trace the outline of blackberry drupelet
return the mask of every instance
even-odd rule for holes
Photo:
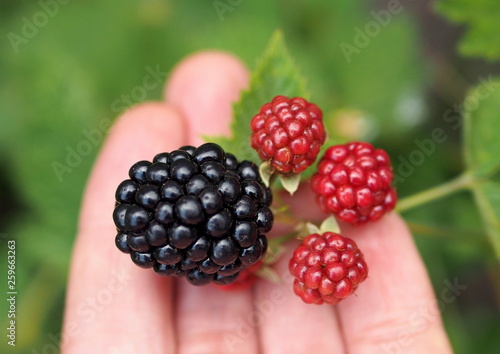
[[[219,146],[213,143],[207,143],[198,147],[186,146],[169,153],[161,153],[155,156],[152,162],[140,160],[129,169],[130,178],[120,183],[116,191],[116,204],[113,214],[113,219],[118,231],[114,242],[119,250],[130,255],[133,262],[141,268],[152,268],[158,275],[184,277],[193,285],[203,285],[213,282],[222,286],[234,282],[242,271],[263,259],[267,249],[266,233],[273,227],[273,215],[269,207],[272,201],[271,189],[265,187],[259,176],[257,165],[250,161],[238,162],[234,155],[227,153]]]

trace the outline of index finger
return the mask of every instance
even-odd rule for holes
[[[96,162],[88,182],[82,206],[78,232],[72,258],[64,318],[62,351],[74,353],[90,353],[98,347],[101,351],[127,353],[147,352],[152,353],[173,350],[175,344],[172,320],[172,289],[170,279],[162,279],[152,272],[137,268],[127,256],[118,252],[113,241],[116,230],[112,217],[115,191],[119,183],[126,178],[129,167],[139,160],[150,160],[156,153],[177,148],[185,143],[185,130],[180,115],[163,103],[147,103],[132,108],[120,117],[111,129]]]

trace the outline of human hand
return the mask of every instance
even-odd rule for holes
[[[285,280],[280,285],[258,280],[251,291],[225,292],[213,286],[195,287],[182,280],[159,276],[136,266],[114,246],[115,227],[112,220],[114,192],[132,164],[140,160],[150,160],[159,152],[170,151],[187,144],[197,145],[201,143],[200,135],[228,134],[231,117],[231,102],[236,100],[248,81],[247,71],[239,61],[227,54],[208,52],[194,55],[184,60],[173,72],[166,86],[165,102],[140,104],[124,113],[113,126],[92,171],[84,196],[77,237],[71,266],[64,321],[62,349],[63,353],[219,353],[367,353],[447,353],[451,351],[442,323],[429,279],[406,225],[396,213],[390,213],[375,223],[356,228],[342,224],[342,234],[355,240],[362,251],[369,268],[369,277],[354,294],[335,306],[305,304],[293,294],[292,281],[287,269],[291,248],[274,267]],[[302,188],[290,201],[294,210],[309,219],[318,219],[319,214],[308,188]]]

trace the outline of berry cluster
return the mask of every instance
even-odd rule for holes
[[[116,191],[116,205],[112,216],[118,231],[115,239],[117,248],[126,253],[130,253],[133,262],[143,268],[153,268],[159,275],[185,277],[193,285],[202,285],[212,282],[222,285],[232,283],[244,269],[260,261],[264,256],[267,249],[267,241],[264,234],[270,230],[273,224],[273,215],[269,207],[272,201],[272,191],[263,185],[256,165],[249,161],[238,162],[234,155],[225,152],[219,145],[208,143],[198,147],[186,146],[172,152],[157,154],[152,161],[138,161],[129,170],[130,178],[120,183]]]
[[[271,275],[264,259],[268,246],[265,234],[271,230],[274,218],[270,208],[272,197],[271,189],[263,184],[258,168],[252,161],[240,161],[214,143],[206,143],[199,147],[185,146],[169,153],[160,153],[151,161],[139,161],[129,169],[129,179],[120,183],[116,191],[116,202],[113,218],[118,231],[115,242],[118,249],[130,255],[133,262],[143,268],[153,268],[159,275],[185,277],[191,284],[202,285],[213,282],[227,290],[247,290],[256,280],[258,271]],[[354,142],[328,148],[319,163],[312,180],[312,188],[323,211],[331,213],[344,222],[358,225],[377,220],[395,207],[397,196],[392,184],[393,174],[389,157],[384,151],[364,142]],[[314,162],[326,137],[322,119],[322,112],[316,105],[298,97],[277,96],[269,103],[264,104],[251,121],[251,144],[264,163],[262,171],[267,183],[271,173],[276,172],[287,190],[292,192],[300,181],[300,174]],[[332,217],[325,220],[319,229],[309,224],[310,233],[295,250],[289,264],[289,271],[294,277],[294,291],[304,302],[314,304],[336,304],[354,292],[367,277],[368,269],[361,252],[354,241],[339,234],[336,220]]]
[[[395,207],[397,196],[395,190],[391,185],[393,178],[393,174],[389,157],[383,149],[375,149],[371,144],[363,142],[353,142],[343,145],[332,146],[328,149],[319,163],[317,171],[312,180],[312,187],[317,196],[318,202],[324,211],[335,214],[339,219],[347,223],[358,224],[363,224],[368,221],[375,221],[379,219],[387,212]]]
[[[322,234],[312,234],[306,237],[295,250],[289,264],[290,273],[295,277],[294,284],[294,291],[305,303],[316,304],[336,304],[354,292],[360,283],[366,279],[368,273],[368,269],[361,252],[354,241],[332,232],[326,232]]]
[[[316,105],[298,97],[290,98],[283,96],[276,96],[271,102],[263,105],[259,113],[252,118],[250,127],[252,131],[251,138],[251,144],[263,161],[268,161],[271,167],[282,174],[291,173],[297,174],[303,171],[314,162],[326,137],[322,119],[322,112]]]

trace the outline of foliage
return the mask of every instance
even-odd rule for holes
[[[461,41],[459,47],[461,53],[468,56],[482,57],[491,60],[496,60],[500,59],[500,38],[498,34],[500,30],[500,2],[493,0],[441,0],[436,6],[438,11],[454,22],[466,24],[467,30]]]
[[[41,9],[37,1],[11,1],[0,13],[0,32],[5,35],[0,43],[0,161],[3,172],[0,182],[9,188],[15,203],[1,195],[2,209],[13,212],[0,228],[0,254],[5,254],[5,239],[16,239],[18,243],[18,346],[12,352],[25,353],[34,348],[42,352],[60,332],[67,273],[85,182],[104,136],[102,121],[111,121],[127,107],[140,101],[161,99],[162,83],[142,96],[132,95],[134,88],[140,86],[148,68],[159,66],[165,76],[181,58],[193,52],[208,48],[231,51],[252,65],[277,27],[281,27],[291,54],[285,48],[280,34],[276,35],[253,72],[252,85],[244,100],[235,107],[235,114],[248,117],[275,92],[252,89],[265,82],[292,94],[304,94],[323,109],[326,123],[334,139],[369,139],[387,149],[394,161],[415,149],[414,140],[427,137],[429,130],[440,124],[436,118],[443,114],[425,101],[425,89],[433,72],[432,61],[421,57],[415,19],[404,1],[400,12],[390,17],[386,25],[379,24],[379,34],[368,37],[367,43],[347,60],[340,44],[355,45],[355,37],[375,20],[370,3],[363,0],[290,2],[244,1],[221,15],[215,10],[211,1],[138,0],[134,2],[90,0],[61,4],[55,15],[15,51],[6,34],[23,34],[24,19],[30,22]],[[467,195],[457,195],[407,214],[409,222],[423,224],[415,237],[438,292],[444,279],[458,276],[465,279],[494,279],[490,265],[477,259],[491,259],[492,251],[483,245],[480,218]],[[469,136],[467,166],[478,180],[487,175],[492,178],[473,189],[492,240],[498,237],[498,177],[493,168],[495,131],[494,113],[500,99],[495,92],[465,119]],[[495,337],[486,335],[499,331],[490,307],[494,301],[472,294],[446,306],[443,317],[457,353],[486,352],[494,346]],[[457,11],[456,20],[470,23],[478,46],[464,52],[497,58],[499,45],[492,22],[496,9],[486,7],[487,1],[442,1],[442,12],[451,13],[451,4],[467,4]],[[449,138],[397,189],[401,196],[407,195],[460,173],[461,164],[448,156],[459,156],[459,143]],[[89,141],[93,148],[58,179],[53,162],[68,165],[67,159],[82,141]],[[450,225],[452,238],[423,237],[428,233],[440,234],[443,222]],[[481,295],[492,293],[493,281],[485,280],[477,286]],[[360,118],[360,125],[347,129],[352,116]],[[103,136],[90,141],[87,133],[98,130]],[[6,269],[5,257],[0,257],[0,269]],[[453,230],[462,230],[466,237],[459,237]],[[294,80],[279,82],[273,80],[289,77]],[[0,313],[5,314],[5,302],[0,305]],[[306,86],[301,74],[309,79]],[[300,76],[295,66],[302,68]],[[243,134],[238,126],[234,131]]]
[[[500,141],[496,127],[500,126],[500,117],[498,113],[500,109],[500,80],[496,79],[484,82],[472,89],[465,100],[469,102],[477,102],[478,108],[465,114],[464,137],[464,146],[465,158],[468,172],[472,177],[472,189],[484,222],[486,230],[494,247],[497,257],[500,258],[500,182],[498,178],[500,171]]]
[[[290,97],[302,97],[310,100],[310,96],[305,87],[305,79],[301,76],[295,63],[288,51],[281,31],[276,31],[271,38],[267,47],[251,75],[249,88],[242,92],[240,100],[234,105],[233,114],[233,121],[231,125],[232,136],[228,138],[224,137],[207,137],[207,140],[218,143],[227,151],[233,151],[237,153],[239,159],[253,160],[259,166],[260,160],[256,153],[249,144],[251,131],[248,127],[253,116],[258,113],[260,108],[264,103],[269,102],[277,95],[282,95]],[[322,151],[336,142],[338,138],[331,131],[322,147]],[[310,176],[316,165],[315,163],[302,174],[303,178]],[[282,179],[280,183],[284,184],[288,181]]]
[[[240,101],[235,104],[233,110],[233,121],[231,125],[232,136],[230,138],[220,137],[208,137],[207,140],[213,141],[219,144],[227,151],[232,151],[236,152],[239,159],[251,160],[258,163],[259,159],[256,153],[249,144],[251,131],[248,127],[253,116],[258,113],[263,103],[271,101],[274,96],[281,95],[292,97],[303,97],[307,99],[310,96],[305,88],[305,81],[300,75],[293,61],[286,48],[284,41],[282,32],[279,31],[274,33],[262,57],[251,75],[249,87],[247,90],[242,92]]]

